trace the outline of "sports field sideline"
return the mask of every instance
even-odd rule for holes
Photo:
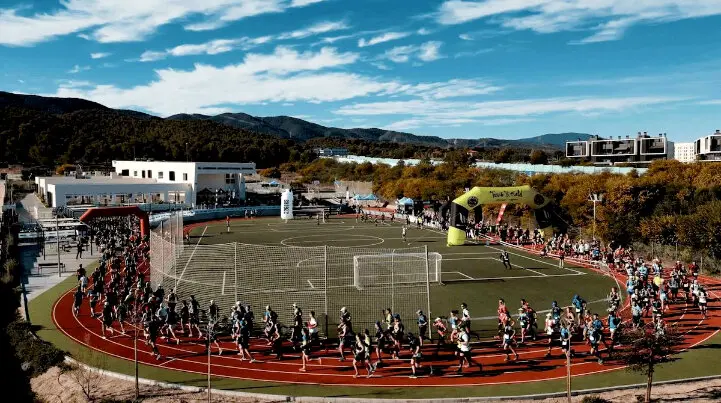
[[[559,268],[556,260],[537,257],[509,248],[513,270],[505,269],[499,258],[502,246],[476,244],[459,247],[446,247],[446,233],[432,229],[418,229],[414,226],[409,227],[406,242],[402,237],[402,225],[398,223],[384,223],[356,222],[356,218],[332,218],[319,223],[314,219],[300,219],[284,222],[277,218],[263,218],[231,220],[229,233],[224,221],[191,225],[189,247],[234,242],[263,245],[295,247],[314,247],[326,245],[339,247],[400,248],[427,246],[429,251],[442,254],[442,285],[434,284],[431,288],[431,316],[447,316],[451,309],[457,309],[461,302],[467,302],[474,319],[484,321],[479,323],[480,330],[491,332],[496,327],[495,316],[498,298],[504,298],[510,307],[520,306],[520,299],[525,297],[537,311],[542,312],[549,308],[553,300],[557,300],[561,306],[569,305],[574,294],[578,294],[591,303],[590,310],[605,310],[604,300],[610,288],[616,284],[614,279],[583,268],[570,266]]]

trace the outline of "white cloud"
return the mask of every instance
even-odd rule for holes
[[[85,0],[64,0],[56,9],[42,13],[25,12],[30,8],[0,8],[0,44],[18,46],[28,46],[66,35],[75,33],[100,42],[124,42],[141,40],[155,32],[157,28],[172,22],[196,16],[206,16],[206,21],[186,25],[189,30],[204,30],[218,28],[227,23],[245,18],[268,13],[279,13],[291,7],[302,7],[318,2],[318,0],[174,0],[105,0],[101,1]]]
[[[472,36],[470,34],[464,33],[465,34],[460,34],[459,37],[461,40],[470,41],[474,40]]]
[[[143,52],[138,60],[142,62],[148,62],[160,60],[164,59],[167,57],[167,53],[165,52],[150,51],[146,51],[144,52]]]
[[[417,59],[426,62],[432,61],[445,57],[440,54],[440,47],[442,46],[442,42],[436,41],[430,41],[419,45],[408,45],[395,47],[386,51],[380,58],[383,59],[387,59],[396,63],[407,63],[413,59]]]
[[[450,119],[516,118],[525,118],[541,115],[559,113],[621,112],[634,108],[646,107],[680,101],[685,99],[683,98],[657,96],[659,97],[570,98],[521,99],[517,100],[475,102],[414,100],[404,101],[392,101],[368,103],[360,103],[343,106],[334,112],[338,114],[350,116],[403,115],[409,115],[419,118]]]
[[[440,7],[435,17],[439,23],[447,25],[459,24],[474,20],[493,16],[498,18],[489,21],[516,30],[532,30],[539,33],[548,33],[575,30],[588,30],[594,34],[574,43],[582,44],[607,41],[619,39],[629,27],[639,24],[651,24],[717,15],[721,14],[721,0],[640,0],[636,1],[618,0],[481,0],[474,1],[461,0],[447,0]]]
[[[347,29],[348,25],[343,21],[338,21],[334,22],[323,22],[304,28],[279,34],[275,36],[265,36],[253,38],[245,37],[230,39],[217,39],[199,44],[186,44],[180,45],[161,51],[145,51],[138,60],[142,62],[150,62],[164,59],[169,56],[210,55],[214,55],[233,51],[238,49],[248,51],[260,45],[276,40],[300,39],[337,30]]]
[[[425,28],[421,28],[416,31],[417,34],[422,36],[429,35],[433,33],[434,32],[429,29]]]
[[[76,64],[72,69],[67,72],[71,74],[76,74],[80,72],[90,70],[90,66],[81,66]]]
[[[100,52],[98,53],[91,53],[90,55],[92,59],[99,59],[107,57],[111,55],[111,53],[105,52]]]
[[[325,1],[326,0],[292,0],[291,5],[291,7],[303,7]]]
[[[218,20],[212,21],[207,21],[189,24],[184,26],[183,28],[188,31],[193,31],[198,32],[215,30],[220,28],[226,25],[226,22]]]
[[[502,87],[493,85],[483,81],[475,80],[468,80],[454,79],[446,82],[422,83],[416,85],[401,89],[405,95],[417,96],[428,100],[432,100],[471,96],[480,95],[488,95],[502,90]]]
[[[492,48],[483,48],[477,50],[471,51],[467,51],[459,52],[454,55],[454,58],[470,57],[477,56],[483,54],[489,53],[494,51],[494,49]]]
[[[713,100],[708,100],[699,102],[700,105],[721,105],[721,99],[717,99]]]
[[[113,85],[95,85],[89,88],[59,88],[54,96],[87,98],[116,108],[139,108],[163,115],[185,112],[191,113],[227,105],[259,104],[265,102],[324,102],[344,100],[362,96],[392,92],[401,87],[398,83],[380,81],[356,74],[333,71],[328,71],[354,63],[360,58],[358,54],[347,52],[343,54],[332,48],[323,48],[316,52],[301,52],[285,47],[279,47],[271,54],[248,54],[242,63],[219,67],[197,64],[190,70],[161,69],[156,71],[157,78],[149,83],[129,88],[120,88]]]
[[[349,27],[345,21],[327,21],[315,24],[306,28],[288,32],[278,35],[278,39],[284,40],[285,39],[300,39],[316,35],[335,31],[348,29]]]
[[[411,35],[409,32],[388,32],[383,34],[373,37],[369,39],[361,38],[358,42],[358,47],[364,47],[371,46],[379,44],[400,39],[407,37]]]
[[[426,62],[434,61],[444,57],[440,53],[440,47],[442,46],[442,42],[436,41],[431,41],[425,43],[421,45],[419,52],[418,58],[423,61]]]

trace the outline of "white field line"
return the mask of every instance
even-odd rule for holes
[[[206,225],[192,252],[179,278],[177,282],[180,283],[184,274],[188,267],[194,255],[197,250],[200,243],[208,228]]]

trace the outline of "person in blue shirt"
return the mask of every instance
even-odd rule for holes
[[[418,332],[419,346],[423,346],[423,340],[425,339],[432,340],[428,336],[428,321],[427,317],[421,309],[416,312],[417,316]]]
[[[616,333],[618,329],[622,322],[621,318],[613,311],[611,311],[608,316],[608,325],[610,333],[611,344],[610,345],[610,349],[614,349],[613,348],[617,341]]]
[[[570,348],[571,333],[566,324],[562,324],[560,331],[560,336],[561,348],[565,355],[570,355],[572,358],[574,355],[572,348]]]
[[[551,310],[552,318],[555,324],[561,323],[560,322],[562,312],[562,310],[558,305],[557,301],[553,301],[552,304]]]
[[[586,301],[578,295],[574,295],[574,296],[572,300],[572,305],[574,306],[576,313],[577,316],[576,321],[577,323],[581,323],[581,319],[583,318],[586,305]]]
[[[609,346],[603,334],[604,326],[603,322],[602,321],[597,313],[593,314],[592,326],[592,330],[598,334],[599,341],[603,342],[603,343],[608,350]]]

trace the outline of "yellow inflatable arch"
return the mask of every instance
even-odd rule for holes
[[[453,200],[450,207],[450,218],[447,242],[448,246],[457,246],[465,243],[469,212],[473,209],[476,217],[481,217],[483,204],[499,204],[503,203],[514,204],[524,204],[534,209],[535,216],[540,228],[547,229],[552,226],[551,221],[552,212],[550,200],[529,186],[525,185],[514,187],[474,187],[468,192]]]

